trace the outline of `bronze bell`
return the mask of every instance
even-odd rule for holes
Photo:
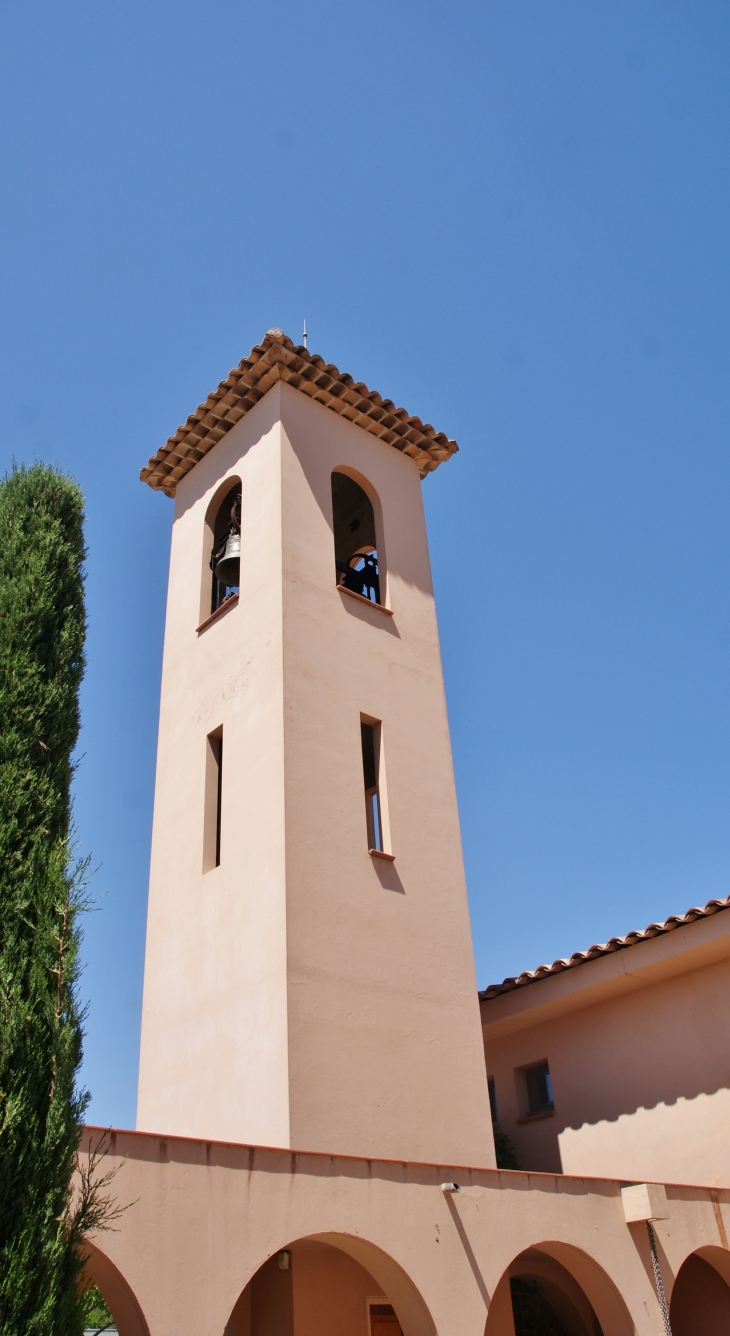
[[[229,588],[238,587],[240,580],[240,568],[241,538],[240,531],[233,530],[229,533],[223,554],[215,565],[215,577],[223,585]]]

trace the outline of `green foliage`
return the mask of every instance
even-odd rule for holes
[[[86,1292],[84,1296],[84,1320],[85,1330],[100,1333],[105,1331],[114,1326],[114,1320],[108,1307],[98,1287],[92,1286]]]
[[[50,468],[16,469],[0,483],[0,916],[0,1336],[75,1336],[83,1330],[83,1311],[78,1289],[82,1263],[82,1222],[71,1203],[70,1188],[86,1097],[76,1086],[82,1039],[81,1016],[76,996],[79,938],[77,918],[83,899],[84,867],[73,868],[69,853],[71,756],[79,730],[78,692],[84,665],[85,620],[81,566],[84,557],[82,496],[76,484]]]
[[[516,1156],[516,1151],[514,1146],[507,1134],[501,1131],[494,1131],[494,1137],[497,1169],[510,1169],[515,1170],[519,1168]]]

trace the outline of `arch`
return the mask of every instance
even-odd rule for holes
[[[238,584],[223,584],[216,579],[213,567],[214,557],[219,557],[227,536],[235,525],[237,529],[240,543],[240,504],[236,521],[231,512],[236,493],[240,496],[242,485],[241,480],[236,474],[228,477],[219,485],[207,507],[204,526],[199,620],[200,624],[221,606],[233,592],[238,592]]]
[[[377,603],[386,604],[386,576],[382,527],[382,511],[377,494],[365,477],[348,466],[337,466],[331,473],[332,507],[332,523],[335,554],[336,584]]]
[[[328,1336],[379,1336],[428,1336],[437,1336],[435,1324],[420,1292],[402,1267],[379,1247],[362,1237],[328,1231],[298,1238],[277,1249],[256,1271],[237,1300],[226,1327],[225,1336],[259,1336],[273,1319],[280,1336],[293,1336],[295,1317],[297,1332],[308,1336],[325,1331]]]
[[[718,1246],[705,1246],[688,1255],[677,1272],[672,1291],[670,1305],[670,1322],[674,1336],[722,1336],[730,1330],[730,1252]]]
[[[485,1336],[520,1336],[524,1333],[543,1330],[553,1336],[634,1336],[634,1322],[615,1284],[594,1259],[576,1246],[548,1239],[521,1252],[504,1272],[493,1294],[485,1328]]]
[[[113,1316],[119,1336],[149,1336],[149,1329],[141,1308],[130,1286],[122,1274],[106,1254],[94,1245],[86,1242],[86,1259],[83,1279],[85,1289],[93,1285],[100,1290]]]

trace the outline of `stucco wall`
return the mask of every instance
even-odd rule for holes
[[[730,1185],[730,1140],[727,1136],[730,1102],[730,960],[724,958],[652,983],[638,977],[631,990],[530,1025],[530,999],[539,1017],[542,982],[526,988],[519,1028],[493,1038],[488,1018],[498,1012],[484,1004],[486,1062],[495,1083],[500,1127],[513,1139],[521,1167],[639,1180]],[[546,1058],[549,1063],[555,1103],[554,1115],[519,1123],[527,1111],[520,1103],[520,1083],[515,1070]],[[624,969],[631,972],[633,947],[625,955]],[[575,970],[589,983],[590,964]]]
[[[276,396],[263,399],[183,481],[175,502],[163,662],[149,894],[137,1121],[140,1128],[236,1138],[247,1128],[252,1139],[287,1145],[289,1139],[282,649],[280,438]],[[205,528],[206,511],[223,480],[241,477],[246,579],[239,603],[199,636],[201,585],[210,547]],[[225,734],[221,866],[203,873],[203,829],[206,735],[222,725]]]
[[[455,789],[418,465],[412,459],[286,385],[278,384],[179,483],[175,505],[162,684],[140,1063],[138,1127],[146,1130],[339,1152],[494,1163]],[[389,615],[336,590],[331,474],[344,467],[362,479],[374,502]],[[206,515],[223,485],[242,480],[240,600],[198,634],[203,573],[209,582]],[[381,721],[393,863],[368,854],[360,729],[361,713]],[[203,872],[205,736],[223,726],[221,866]]]
[[[292,1144],[313,1149],[493,1164],[470,929],[421,483],[414,461],[283,384],[281,393],[285,765],[290,1109]],[[337,592],[335,587],[331,475],[335,468],[348,468],[359,477],[374,502],[387,615]],[[361,713],[381,721],[393,864],[368,856],[360,729]]]
[[[567,1270],[593,1308],[605,1336],[663,1336],[644,1225],[626,1226],[619,1183],[595,1180],[290,1152],[130,1133],[114,1133],[108,1164],[121,1166],[112,1188],[121,1203],[132,1203],[113,1231],[93,1239],[88,1279],[99,1280],[118,1321],[120,1336],[222,1336],[233,1317],[238,1336],[246,1332],[233,1313],[250,1281],[277,1252],[305,1239],[335,1247],[373,1277],[377,1290],[391,1302],[406,1336],[483,1336],[488,1316],[487,1336],[510,1336],[509,1308],[499,1304],[500,1283],[521,1256],[531,1249],[530,1274],[548,1274],[551,1260]],[[715,1266],[729,1265],[730,1194],[685,1187],[667,1188],[669,1218],[654,1225],[668,1298],[686,1256],[700,1249]],[[326,1315],[328,1276],[311,1271],[308,1292],[298,1294],[294,1261],[294,1336],[303,1336],[316,1325],[318,1306],[331,1336],[335,1336],[342,1305],[361,1302],[366,1281],[344,1262],[338,1270],[339,1299]],[[463,1190],[454,1196],[440,1190],[443,1180],[458,1180]],[[84,1146],[99,1135],[94,1130],[84,1137]]]

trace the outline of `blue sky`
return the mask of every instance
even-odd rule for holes
[[[78,477],[88,501],[89,654],[76,800],[79,837],[96,864],[97,908],[86,923],[84,993],[89,1001],[85,1072],[97,1122],[133,1125],[161,644],[171,505],[136,480],[146,457],[273,324],[298,337],[306,315],[312,348],[460,441],[461,454],[424,483],[480,985],[730,892],[730,617],[728,541],[730,10],[718,0],[592,0],[327,3],[125,0],[113,5],[8,0],[0,12],[0,275],[2,460],[44,458]]]

